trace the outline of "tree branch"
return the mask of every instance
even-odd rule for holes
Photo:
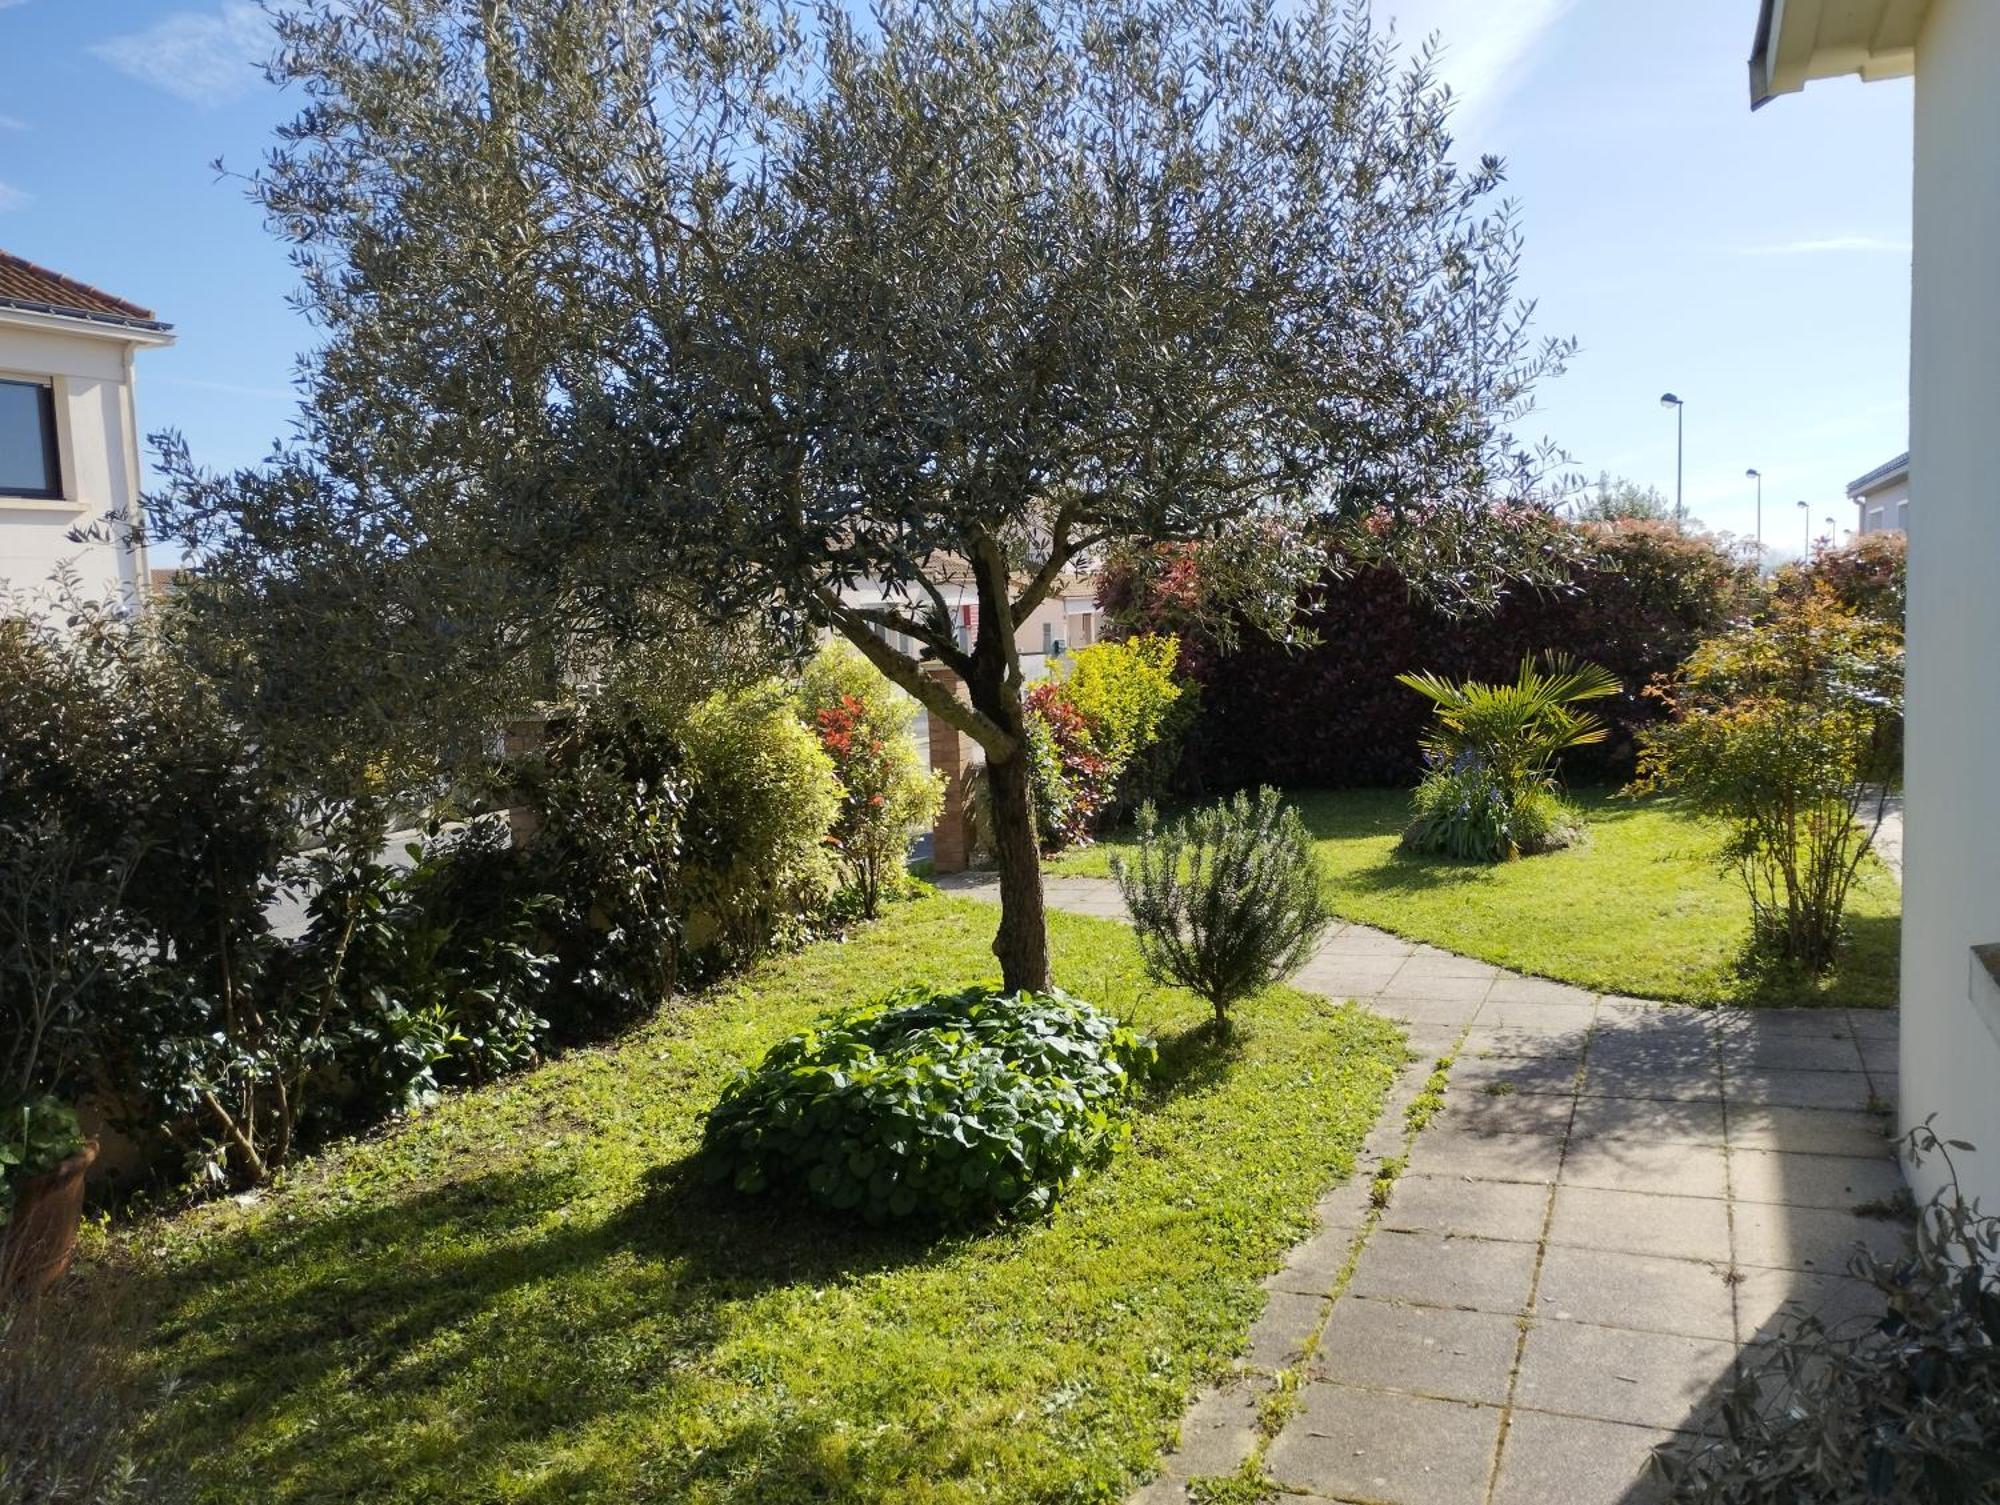
[[[999,724],[950,692],[946,687],[924,674],[916,662],[883,642],[871,629],[869,618],[824,587],[814,597],[830,623],[890,679],[917,699],[927,710],[976,739],[990,757],[1004,759],[1014,753],[1018,740]],[[964,678],[964,672],[957,664],[970,662],[954,650],[953,657],[958,663],[946,662]]]

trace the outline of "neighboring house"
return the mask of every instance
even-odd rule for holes
[[[1909,499],[1909,453],[1905,453],[1848,483],[1847,494],[1857,507],[1856,534],[1887,532],[1908,533]]]
[[[1979,1147],[1958,1159],[1966,1192],[2000,1208],[2000,743],[2000,589],[1996,589],[1994,417],[2000,406],[2000,33],[2000,0],[1762,0],[1750,68],[1753,107],[1822,77],[1915,75],[1909,485],[1924,506],[1924,523],[1909,536],[1900,1108],[1905,1127],[1936,1113],[1938,1129]],[[1915,1175],[1920,1195],[1938,1186],[1943,1167],[1932,1164]]]
[[[1099,628],[1095,575],[1083,570],[1063,580],[1016,631],[1023,674],[1028,681],[1043,677],[1061,657],[1096,642]],[[948,561],[928,570],[950,612],[962,647],[970,648],[978,620],[977,594],[969,567]],[[879,585],[861,583],[841,593],[850,606],[880,605],[891,599]],[[916,653],[916,644],[903,634],[885,629],[878,634],[902,653]],[[900,609],[915,610],[929,603],[921,593],[913,601],[895,600]]]
[[[143,543],[136,538],[141,471],[134,394],[134,359],[138,349],[172,344],[172,330],[144,308],[0,250],[0,593],[42,594],[60,568],[73,569],[86,599],[122,601],[129,610],[142,610],[152,589]],[[93,535],[79,542],[69,535],[78,530]]]

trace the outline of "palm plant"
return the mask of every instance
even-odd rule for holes
[[[1609,670],[1552,652],[1538,662],[1527,656],[1514,684],[1452,683],[1433,673],[1403,673],[1397,680],[1431,700],[1436,708],[1432,730],[1422,744],[1432,770],[1416,794],[1417,818],[1404,838],[1412,850],[1493,861],[1567,845],[1579,831],[1579,819],[1554,792],[1555,759],[1565,750],[1602,741],[1608,733],[1604,721],[1580,703],[1617,694],[1622,684]]]
[[[1619,694],[1623,684],[1609,671],[1558,652],[1545,653],[1539,665],[1532,656],[1524,658],[1515,684],[1491,685],[1476,681],[1454,684],[1431,672],[1399,674],[1397,681],[1430,699],[1436,708],[1434,728],[1421,745],[1434,764],[1448,765],[1476,758],[1512,802],[1531,789],[1549,785],[1557,756],[1566,750],[1603,741],[1608,733],[1605,722],[1591,711],[1578,709],[1579,703]]]

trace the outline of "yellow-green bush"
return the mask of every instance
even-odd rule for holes
[[[828,839],[840,810],[843,790],[817,736],[797,719],[793,688],[774,678],[739,691],[714,694],[694,707],[680,731],[691,792],[684,827],[684,880],[688,903],[686,943],[688,955],[702,965],[730,964],[807,933],[838,887],[837,863]]]

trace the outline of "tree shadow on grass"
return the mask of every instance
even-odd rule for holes
[[[1158,1040],[1158,1060],[1146,1084],[1145,1100],[1148,1107],[1157,1107],[1171,1098],[1194,1096],[1219,1089],[1242,1060],[1252,1031],[1249,1026],[1210,1017]]]
[[[191,1463],[221,1493],[246,1487],[230,1466],[260,1466],[259,1499],[489,1498],[495,1477],[539,1469],[598,1425],[696,1407],[732,1362],[719,1355],[759,1295],[780,1286],[833,1284],[932,1258],[950,1238],[932,1229],[871,1229],[706,1185],[684,1160],[641,1175],[634,1194],[603,1215],[582,1173],[525,1168],[495,1171],[277,1226],[268,1221],[227,1236],[170,1274],[139,1278],[156,1321],[156,1372],[172,1375],[178,1391],[153,1429],[152,1444]],[[738,1461],[718,1499],[769,1500],[788,1467],[748,1468],[745,1455],[817,1446],[807,1433],[776,1439],[751,1407],[739,1423],[755,1436],[722,1435],[715,1456]],[[706,1447],[653,1468],[656,1479],[676,1469],[712,1474]],[[565,1489],[585,1499],[595,1491],[571,1474]],[[817,1465],[802,1456],[799,1477],[810,1479]]]
[[[1776,960],[1752,946],[1746,946],[1735,962],[1741,988],[1732,1002],[1751,1007],[1846,1007],[1885,1009],[1897,1006],[1901,915],[1850,915],[1846,917],[1841,946],[1830,971],[1816,978],[1799,967]]]

